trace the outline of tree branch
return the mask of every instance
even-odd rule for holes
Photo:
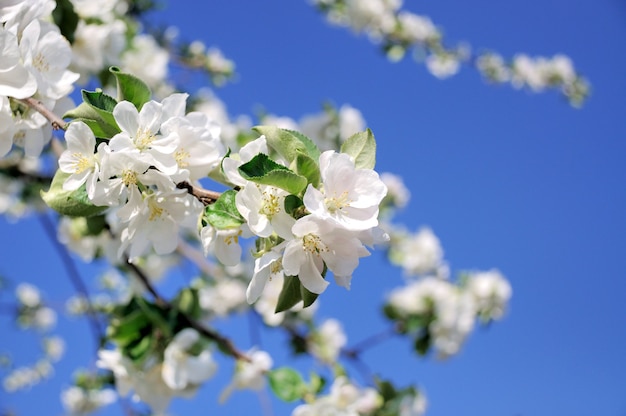
[[[42,102],[32,97],[21,99],[15,99],[18,101],[37,111],[50,121],[53,129],[58,130],[60,129],[65,130],[68,124],[64,120],[53,113],[48,109],[44,106]]]
[[[230,339],[224,337],[218,333],[207,328],[184,313],[180,312],[187,325],[206,337],[216,342],[224,352],[225,351],[236,359],[251,362],[251,360],[247,355],[236,348]],[[130,263],[128,257],[125,255],[125,260],[127,265],[137,276],[154,298],[158,305],[168,309],[172,308],[172,305],[159,294],[153,286],[144,272],[135,263]]]
[[[213,191],[203,189],[195,186],[186,181],[184,181],[177,184],[177,188],[182,189],[186,189],[189,193],[195,197],[206,206],[216,202],[221,195],[221,193]]]

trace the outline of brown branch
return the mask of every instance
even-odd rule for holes
[[[218,333],[209,329],[185,314],[181,312],[181,315],[184,319],[186,324],[208,338],[216,342],[223,351],[225,351],[236,359],[251,362],[251,360],[247,355],[236,348],[230,339],[224,337]],[[130,263],[127,255],[125,258],[126,264],[137,276],[154,298],[157,304],[167,309],[172,308],[172,305],[160,295],[153,286],[144,272],[135,263]]]
[[[182,189],[186,189],[188,192],[190,194],[197,198],[201,203],[206,206],[216,202],[221,195],[221,193],[214,191],[207,190],[195,186],[186,181],[184,181],[177,184],[177,188]]]
[[[60,129],[65,130],[68,124],[64,120],[53,113],[48,109],[44,106],[42,102],[32,97],[21,99],[15,99],[18,101],[37,111],[50,121],[53,129],[58,130]]]
[[[353,347],[344,349],[340,353],[350,359],[358,359],[359,355],[366,349],[376,345],[381,342],[386,340],[394,336],[398,333],[398,327],[395,325],[379,333],[371,335],[367,338],[355,344]]]

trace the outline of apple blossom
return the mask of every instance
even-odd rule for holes
[[[269,237],[274,232],[283,238],[287,239],[291,237],[291,228],[296,220],[285,211],[285,197],[289,195],[287,191],[268,185],[261,185],[249,182],[243,189],[238,192],[235,198],[237,209],[247,222],[250,229],[253,233],[260,237]]]
[[[328,283],[323,277],[324,263],[337,276],[346,277],[350,276],[359,263],[359,258],[370,254],[359,239],[348,231],[338,228],[331,223],[310,215],[299,219],[291,229],[295,238],[287,242],[284,253],[282,263],[285,275],[292,276],[298,276],[303,286],[312,293],[321,293],[325,290]]]
[[[387,188],[373,169],[357,169],[349,155],[326,150],[320,157],[320,171],[323,183],[320,191],[309,184],[303,198],[305,206],[312,215],[324,219],[330,220],[346,229],[356,231],[369,229],[378,225],[378,219],[379,205],[386,194]]]
[[[59,158],[59,166],[60,170],[70,175],[63,184],[63,189],[68,190],[77,190],[81,185],[86,184],[87,193],[89,198],[93,199],[97,180],[99,175],[99,158],[94,152],[96,145],[96,140],[94,135],[86,124],[80,121],[76,121],[69,126],[66,132],[65,137],[67,144],[67,149],[63,152]]]

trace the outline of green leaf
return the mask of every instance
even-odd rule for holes
[[[74,43],[74,35],[78,24],[79,18],[70,0],[57,0],[55,9],[52,13],[52,15],[54,22],[59,28],[61,33],[70,43]]]
[[[243,178],[255,183],[273,186],[283,189],[292,194],[300,194],[307,186],[307,179],[303,176],[297,174],[284,166],[277,163],[272,160],[266,154],[258,154],[248,162],[239,167],[239,172]]]
[[[292,164],[292,168],[294,172],[306,178],[308,182],[317,188],[321,180],[321,175],[320,170],[318,164],[315,160],[308,156],[303,154],[298,154],[296,158]]]
[[[275,313],[282,312],[289,309],[302,300],[302,292],[301,290],[302,286],[298,277],[296,276],[285,276],[282,289],[276,306]]]
[[[300,374],[291,368],[285,367],[281,367],[268,372],[269,383],[272,390],[280,399],[287,402],[291,402],[300,399],[306,391],[306,385]]]
[[[188,316],[195,319],[199,317],[201,313],[201,308],[200,308],[198,292],[197,290],[190,288],[184,288],[179,293],[172,303],[179,311]]]
[[[285,132],[289,133],[295,137],[302,142],[305,147],[306,151],[306,155],[313,159],[317,161],[321,153],[320,149],[317,146],[311,139],[302,133],[294,130],[284,129]]]
[[[145,328],[150,325],[150,323],[146,315],[140,309],[136,309],[130,314],[122,318],[115,318],[111,320],[111,323],[107,329],[107,336],[123,347],[128,345],[141,336],[141,331]]]
[[[115,124],[111,124],[107,121],[90,105],[86,103],[81,103],[79,106],[67,112],[63,116],[63,118],[69,118],[75,121],[81,121],[88,125],[96,137],[101,138],[110,138],[121,131],[115,122]]]
[[[116,77],[118,95],[117,98],[118,101],[128,101],[135,105],[135,106],[139,111],[143,105],[151,99],[151,90],[141,79],[131,74],[122,72],[120,68],[113,66],[108,69]]]
[[[303,301],[303,307],[305,308],[310,306],[314,303],[318,296],[319,295],[311,292],[303,286],[301,285],[300,289],[301,297]]]
[[[426,355],[430,347],[431,341],[431,336],[429,331],[424,331],[415,338],[414,345],[415,350],[419,355],[424,356]]]
[[[54,176],[48,191],[41,191],[41,196],[45,203],[51,208],[63,215],[74,217],[89,217],[103,213],[109,207],[105,206],[97,206],[90,202],[87,196],[85,185],[74,191],[67,191],[63,189],[63,183],[71,175],[58,170]]]
[[[205,222],[211,225],[217,229],[229,229],[236,228],[242,225],[245,221],[238,211],[235,202],[236,191],[232,190],[228,190],[221,195],[215,203],[206,206],[203,218]]]
[[[286,212],[293,217],[297,219],[302,215],[298,216],[299,212],[304,208],[303,200],[295,195],[289,195],[285,197],[284,203],[284,207]]]
[[[257,126],[252,129],[260,134],[265,135],[268,145],[273,149],[290,165],[299,153],[307,155],[315,160],[319,159],[320,152],[316,145],[307,137],[301,133],[280,128],[275,126]]]
[[[117,100],[101,91],[91,91],[81,90],[83,101],[98,111],[99,110],[99,114],[103,114],[108,117],[110,114],[111,120],[115,121],[113,117],[112,113],[114,109],[117,104]]]
[[[133,345],[125,348],[124,349],[128,356],[130,358],[136,363],[140,362],[147,358],[150,352],[151,348],[153,344],[153,338],[150,333],[146,335],[139,339],[139,341]]]
[[[341,147],[341,152],[349,155],[354,159],[356,169],[374,169],[376,156],[376,144],[374,136],[370,129],[365,130],[367,131],[357,133],[346,140]]]

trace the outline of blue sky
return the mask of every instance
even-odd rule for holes
[[[561,0],[496,1],[492,0],[404,2],[407,9],[430,16],[451,40],[467,41],[475,48],[490,48],[508,57],[520,51],[532,55],[568,54],[592,85],[592,96],[581,110],[572,109],[557,93],[532,94],[505,86],[487,86],[471,67],[447,81],[439,81],[410,60],[391,65],[367,39],[328,25],[305,1],[240,1],[203,3],[179,0],[153,20],[179,26],[185,39],[203,39],[207,45],[216,45],[237,64],[238,80],[218,91],[232,115],[252,113],[261,105],[269,112],[295,118],[318,111],[325,100],[359,107],[378,141],[378,170],[401,174],[412,193],[411,203],[398,217],[411,229],[428,224],[440,238],[452,270],[499,268],[509,279],[514,290],[510,311],[502,322],[474,332],[459,355],[444,362],[414,357],[407,344],[394,339],[369,350],[363,357],[370,367],[402,385],[415,382],[424,388],[429,400],[429,416],[470,415],[493,416],[626,415],[626,312],[624,308],[626,258],[624,254],[626,229],[626,134],[626,55],[626,4],[618,0],[583,1]],[[350,293],[332,284],[321,299],[320,317],[342,318],[351,344],[386,326],[375,306],[382,294],[401,284],[400,271],[386,265],[381,254],[366,259],[356,275]],[[10,278],[40,284],[48,299],[59,302],[73,292],[36,218],[13,225],[0,218],[1,272]],[[62,414],[58,391],[68,384],[72,368],[91,365],[93,348],[84,321],[60,321],[58,330],[70,344],[53,380],[11,397],[0,391],[0,401],[27,414]],[[218,380],[202,389],[195,401],[174,401],[174,414],[257,414],[259,400],[252,394],[237,392],[224,409],[214,404],[222,385]],[[0,350],[13,350],[16,361],[26,363],[35,357],[34,337],[18,333],[3,319]],[[246,319],[223,323],[223,330],[243,344],[250,343]],[[284,340],[263,333],[264,349],[280,348]],[[289,407],[274,403],[276,414],[286,414]],[[219,380],[227,380],[230,369],[225,364]],[[100,414],[119,414],[118,406]],[[80,267],[86,277],[91,269]]]

